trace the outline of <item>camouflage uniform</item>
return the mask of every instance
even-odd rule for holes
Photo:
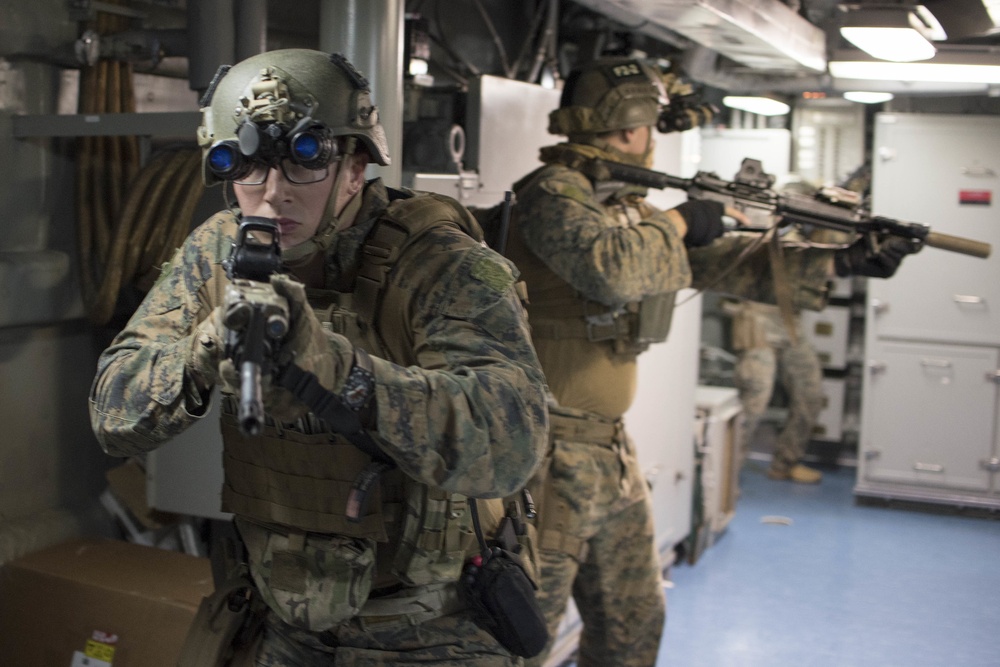
[[[515,185],[518,203],[512,217],[508,253],[526,279],[532,338],[558,406],[550,408],[550,458],[529,485],[539,508],[538,535],[542,567],[541,601],[553,637],[561,621],[570,595],[574,596],[584,624],[578,657],[579,666],[655,665],[665,616],[659,560],[655,548],[650,492],[621,419],[634,398],[637,356],[654,340],[636,340],[643,327],[643,303],[669,311],[673,302],[662,298],[690,285],[763,296],[771,291],[770,264],[764,251],[751,254],[735,270],[723,271],[760,236],[726,236],[707,247],[688,250],[665,213],[650,207],[637,189],[596,182],[574,167],[576,156],[615,158],[588,145],[563,144],[541,150],[544,166]],[[828,252],[789,252],[785,258],[798,306],[817,308],[825,301]],[[651,315],[661,321],[654,339],[667,336],[663,313]],[[528,664],[542,665],[544,654]]]
[[[734,377],[744,409],[745,423],[745,443],[749,443],[771,399],[777,371],[788,396],[788,415],[775,443],[771,468],[778,473],[786,472],[801,460],[823,403],[822,371],[818,356],[810,343],[802,334],[799,315],[793,315],[796,332],[795,341],[790,337],[779,309],[770,305],[749,302],[741,305],[734,321],[734,328],[751,328],[752,332],[734,332],[734,347],[738,354]]]
[[[362,526],[347,534],[301,529],[297,519],[285,526],[247,500],[251,476],[234,472],[249,465],[272,469],[271,476],[322,483],[353,458],[365,456],[309,415],[292,424],[267,422],[268,435],[281,445],[250,455],[254,443],[233,433],[230,400],[223,403],[227,477],[223,495],[224,509],[240,508],[236,519],[247,544],[252,572],[272,610],[258,665],[362,664],[402,664],[409,660],[461,665],[509,665],[519,663],[490,635],[473,624],[454,586],[466,555],[477,550],[465,510],[465,497],[498,498],[518,490],[535,468],[544,448],[547,423],[542,375],[529,340],[523,309],[513,287],[515,276],[510,263],[484,247],[454,222],[458,208],[420,194],[391,203],[387,189],[378,180],[367,183],[356,224],[336,234],[323,259],[324,282],[309,291],[312,306],[332,328],[372,354],[378,410],[372,434],[399,468],[384,475],[378,497]],[[89,400],[93,428],[103,448],[112,455],[127,456],[149,451],[194,423],[203,410],[184,370],[184,358],[197,325],[221,303],[227,279],[220,263],[227,257],[236,231],[236,217],[229,211],[214,216],[190,235],[123,331],[101,356]],[[380,318],[330,306],[331,298],[354,292],[363,255],[379,225],[392,219],[401,202],[419,202],[423,217],[440,221],[407,247],[386,278],[385,299],[399,307]],[[431,494],[425,523],[434,522],[433,512],[445,512],[442,523],[464,514],[460,524],[443,530],[442,560],[427,564],[426,582],[403,581],[398,574],[407,489],[415,485]],[[288,469],[297,462],[281,459],[309,442],[325,443],[303,472]],[[371,591],[338,591],[356,579],[344,571],[344,552],[357,555],[347,566],[366,571]],[[287,553],[305,563],[298,588],[275,583],[288,576]],[[325,616],[344,619],[327,628],[315,628]],[[356,614],[335,606],[346,600],[357,604]],[[405,613],[407,594],[424,595]],[[480,501],[480,512],[490,513],[494,501]],[[288,504],[299,489],[288,489]]]

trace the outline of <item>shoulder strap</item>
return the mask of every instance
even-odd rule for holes
[[[372,322],[379,311],[388,276],[407,247],[427,232],[445,226],[452,226],[461,230],[478,242],[484,241],[482,229],[467,209],[452,198],[431,193],[416,193],[404,190],[396,190],[401,196],[394,197],[390,194],[390,205],[374,226],[362,249],[362,259],[355,290],[357,312],[364,322]]]

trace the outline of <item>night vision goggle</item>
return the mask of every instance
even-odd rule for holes
[[[677,95],[671,96],[669,105],[661,106],[655,128],[661,133],[682,132],[708,123],[718,111],[713,105],[702,103],[695,94],[681,96]]]
[[[333,162],[340,158],[340,151],[335,136],[324,125],[306,117],[286,132],[281,125],[274,123],[261,126],[248,120],[242,123],[237,132],[237,139],[228,139],[216,142],[209,149],[206,162],[208,170],[218,179],[239,182],[261,166],[274,167],[288,160],[294,165],[308,171],[323,171]]]

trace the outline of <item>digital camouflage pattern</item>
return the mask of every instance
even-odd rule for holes
[[[607,305],[620,305],[665,292],[673,292],[688,286],[691,279],[683,243],[665,213],[648,208],[648,216],[639,207],[643,200],[631,194],[620,200],[615,198],[600,202],[590,179],[577,170],[554,162],[529,176],[515,186],[518,202],[513,215],[509,254],[524,273],[525,265],[539,263],[553,276],[541,283],[542,275],[530,284],[529,312],[536,309],[539,294],[543,298],[561,283],[567,284],[587,299]],[[584,147],[596,156],[601,153],[591,147]]]
[[[543,166],[514,185],[518,203],[512,215],[508,252],[527,284],[533,341],[558,406],[591,414],[596,420],[617,422],[631,405],[635,390],[637,348],[618,348],[611,342],[550,335],[568,321],[692,285],[774,297],[766,248],[753,252],[745,263],[735,259],[759,240],[759,236],[723,237],[711,245],[688,252],[667,214],[650,207],[636,188],[596,182],[570,166],[573,152],[591,158],[602,152],[592,146],[562,145],[542,150]],[[548,462],[529,484],[538,504],[542,602],[550,628],[559,626],[571,593],[584,620],[578,666],[583,667],[618,665],[651,667],[656,661],[665,610],[659,563],[654,551],[650,494],[630,447],[614,444],[627,441],[622,434],[599,444],[588,438],[553,441]],[[797,305],[823,302],[832,253],[812,250],[788,259]],[[543,665],[545,654],[528,663]]]
[[[817,353],[802,334],[799,315],[794,316],[798,339],[794,343],[789,336],[780,313],[776,307],[764,304],[746,303],[741,306],[744,321],[757,327],[757,334],[745,337],[759,343],[738,351],[738,359],[734,371],[734,378],[744,410],[745,424],[745,444],[749,443],[772,397],[775,382],[778,372],[788,398],[788,415],[776,439],[771,467],[776,473],[783,473],[799,463],[804,454],[823,403],[822,370]]]
[[[689,249],[688,257],[693,277],[692,288],[727,294],[766,304],[776,304],[773,269],[760,233],[728,233],[707,246]],[[800,242],[784,245],[783,254],[787,283],[791,289],[792,301],[790,305],[796,310],[820,310],[826,305],[832,273],[833,250],[804,247]]]
[[[397,314],[406,324],[368,333],[383,340],[393,359],[373,357],[378,410],[374,431],[382,448],[411,479],[444,492],[496,499],[520,489],[537,466],[546,445],[547,420],[544,379],[530,341],[522,305],[513,288],[515,274],[511,264],[452,225],[423,234],[397,262],[389,288],[400,292],[406,307]],[[99,443],[110,455],[127,456],[151,450],[195,423],[205,411],[185,367],[194,344],[195,328],[223,302],[226,279],[221,263],[229,254],[238,219],[230,211],[212,217],[189,236],[122,332],[101,356],[90,396],[91,422]],[[275,563],[262,537],[250,535],[254,580],[269,582],[277,572],[287,588],[300,588],[272,605],[285,605],[286,618],[308,620],[341,614],[345,587],[318,579],[292,582],[303,571],[284,555]],[[377,180],[366,185],[357,224],[337,234],[325,257],[326,289],[351,285],[359,268],[362,245],[390,204],[387,189]],[[499,656],[491,664],[514,664],[505,651],[489,637],[480,635],[480,644],[452,636],[433,651]],[[380,543],[376,549],[376,584],[392,570],[393,550]],[[286,550],[285,554],[313,553],[312,573],[329,573],[314,542],[307,547]],[[310,416],[282,427],[307,434],[317,422]],[[304,600],[321,602],[305,617],[290,608]],[[415,642],[426,622],[406,631]],[[398,503],[402,493],[383,490],[383,495]],[[430,206],[428,216],[437,211],[448,220],[446,209]],[[374,642],[380,651],[399,648]],[[367,648],[364,639],[357,639],[357,651]],[[396,534],[389,534],[389,545],[396,545]],[[362,339],[351,342],[367,348]]]
[[[377,434],[389,453],[412,478],[448,491],[481,497],[500,497],[516,491],[534,468],[542,451],[546,423],[543,377],[529,339],[522,306],[512,288],[514,281],[509,263],[462,234],[429,238],[426,247],[414,249],[408,271],[400,267],[399,283],[421,297],[413,300],[413,359],[391,363],[374,358],[378,408]],[[191,392],[183,371],[194,328],[222,303],[226,278],[220,263],[228,256],[237,224],[232,213],[221,213],[192,232],[126,326],[100,358],[90,397],[91,423],[99,442],[110,455],[127,456],[151,450],[187,428],[198,419],[188,399]],[[341,233],[327,255],[327,284],[334,285],[357,270],[361,245],[389,200],[384,187],[377,181],[367,186],[359,224]],[[427,251],[448,260],[431,271]],[[485,262],[493,267],[488,278],[475,277]],[[507,281],[498,281],[493,274],[505,273]]]
[[[571,594],[585,624],[576,661],[578,665],[653,665],[666,614],[658,556],[655,551],[651,501],[634,448],[622,434],[612,442],[603,444],[555,439],[546,477],[536,477],[531,487],[540,509],[540,539],[549,540],[539,552],[543,578],[538,600],[549,627],[550,637],[555,638]],[[540,667],[553,646],[551,642],[542,655],[526,661],[527,666]],[[554,534],[560,536],[559,545],[553,543]]]
[[[472,622],[466,614],[459,613],[443,616],[414,626],[404,619],[374,622],[355,619],[320,637],[271,622],[264,629],[263,648],[257,655],[254,667],[329,667],[333,665],[355,667],[395,667],[440,665],[454,667],[509,667],[523,664],[522,660],[509,654],[486,632]]]
[[[287,624],[302,629],[329,629],[358,614],[368,597],[372,586],[376,546],[374,541],[337,535],[308,535],[301,545],[290,544],[291,538],[249,521],[240,521],[238,526],[249,553],[249,560],[257,565],[252,575],[267,605]]]

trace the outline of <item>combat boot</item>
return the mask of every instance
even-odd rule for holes
[[[785,470],[777,470],[773,468],[769,469],[767,474],[769,478],[777,480],[787,480],[799,483],[810,484],[820,483],[823,474],[817,470],[813,469],[801,464],[797,464]]]

